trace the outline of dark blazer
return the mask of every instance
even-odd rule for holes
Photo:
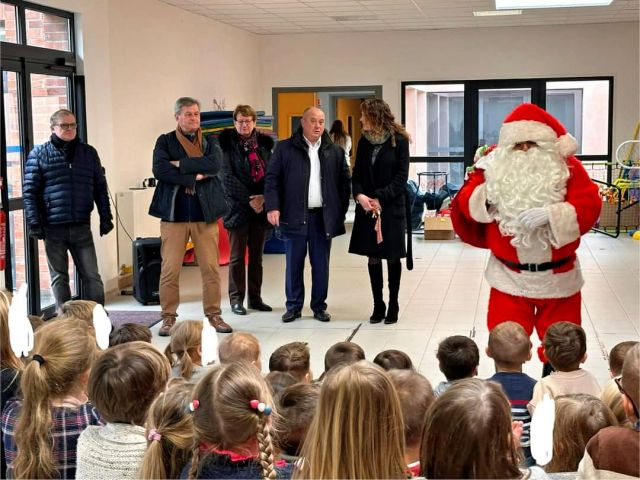
[[[101,221],[110,221],[112,217],[110,208],[106,178],[97,151],[91,146],[78,141],[72,162],[67,161],[64,151],[49,141],[36,147],[30,152],[25,167],[23,193],[26,219],[30,228],[75,223],[89,223],[94,202],[97,206]]]
[[[181,186],[195,188],[198,199],[203,212],[205,222],[210,223],[216,221],[226,213],[227,209],[221,177],[222,151],[217,140],[211,136],[203,138],[204,155],[200,157],[189,157],[177,138],[175,131],[162,135],[158,138],[153,153],[153,174],[158,181],[150,207],[149,214],[167,221],[175,221],[175,200],[178,190]],[[208,175],[206,179],[196,182],[197,173]],[[180,164],[178,168],[169,162],[173,160],[179,160]]]
[[[286,234],[306,235],[308,226],[307,218],[308,212],[308,193],[310,173],[310,162],[307,144],[304,140],[301,127],[292,137],[278,143],[267,169],[265,188],[265,211],[280,210],[280,228]],[[345,160],[344,150],[333,143],[325,130],[322,136],[319,154],[321,169],[321,183],[323,202],[323,216],[326,235],[331,238],[345,233],[344,221],[349,202],[350,181],[349,168]]]
[[[264,194],[264,179],[257,183],[253,182],[249,163],[247,156],[240,145],[237,131],[233,128],[222,131],[218,139],[224,155],[222,167],[225,196],[229,209],[224,218],[224,226],[228,229],[238,228],[248,223],[257,216],[267,226],[266,211],[256,214],[249,204],[249,195],[259,195]],[[275,141],[270,136],[257,132],[258,153],[268,167]]]
[[[374,147],[364,136],[359,140],[352,180],[353,198],[362,193],[379,200],[382,211],[382,227],[383,243],[377,244],[374,227],[375,221],[371,214],[367,214],[359,204],[356,205],[355,219],[349,249],[350,253],[388,259],[404,258],[406,254],[405,238],[406,234],[406,183],[408,178],[409,160],[409,142],[404,136],[395,135],[396,147],[391,146],[391,137],[383,144],[373,165],[371,160]]]

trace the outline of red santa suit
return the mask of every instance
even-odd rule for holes
[[[558,121],[541,108],[531,104],[522,104],[507,117],[501,129],[497,148],[479,160],[452,204],[452,220],[455,231],[465,243],[492,250],[485,276],[491,287],[487,320],[489,330],[504,321],[515,321],[521,324],[530,336],[535,328],[541,341],[549,325],[562,320],[581,324],[581,289],[583,281],[576,253],[582,235],[590,230],[599,216],[601,205],[598,188],[575,157],[577,142]],[[530,152],[518,152],[513,146],[525,142],[536,142]],[[537,158],[545,158],[545,165],[532,164]],[[545,361],[541,346],[538,351],[541,361]],[[520,163],[514,166],[508,165],[512,158]]]

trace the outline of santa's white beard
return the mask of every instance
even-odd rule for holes
[[[534,229],[526,229],[518,220],[519,215],[524,211],[532,208],[541,207],[564,201],[566,193],[566,183],[569,176],[569,171],[565,161],[555,150],[555,144],[541,143],[527,151],[518,151],[509,146],[495,149],[494,156],[485,169],[485,178],[487,189],[487,199],[494,207],[497,214],[496,218],[502,235],[513,236],[511,243],[514,247],[530,248],[535,247],[545,249],[549,248],[552,233],[548,224]]]

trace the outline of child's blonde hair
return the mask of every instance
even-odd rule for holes
[[[518,467],[519,458],[512,432],[512,422],[510,404],[500,385],[494,382],[474,378],[457,380],[443,394],[438,397],[427,413],[422,439],[420,462],[421,468],[421,475],[427,478],[520,478],[521,473]]]
[[[294,472],[294,478],[332,479],[337,478],[404,478],[406,466],[404,460],[404,427],[401,406],[396,390],[389,376],[381,367],[366,361],[359,362],[334,368],[326,376],[322,386],[317,410],[306,437],[301,454],[304,460],[300,469]]]
[[[106,421],[112,423],[126,423],[142,426],[149,407],[159,392],[165,388],[170,375],[170,367],[168,361],[156,347],[146,342],[134,341],[109,348],[101,355],[92,368],[89,379],[88,392],[93,404],[98,410]]]
[[[171,330],[171,339],[164,352],[170,363],[172,368],[179,363],[181,370],[181,374],[186,380],[191,379],[194,368],[194,360],[198,355],[197,350],[201,345],[201,341],[203,325],[201,321],[191,320],[188,320],[177,323]]]
[[[140,479],[179,478],[183,467],[188,463],[194,438],[192,416],[189,406],[192,398],[192,386],[183,383],[173,385],[159,395],[149,408],[146,425],[146,433],[148,444],[139,474]]]
[[[258,339],[252,334],[244,332],[236,332],[229,335],[226,335],[219,345],[219,357],[220,363],[225,364],[236,362],[241,362],[256,363],[260,362],[260,345]]]
[[[73,317],[83,320],[92,326],[93,316],[93,309],[98,304],[94,301],[88,300],[69,300],[59,307],[57,319],[63,319]]]
[[[507,321],[496,325],[491,331],[489,335],[487,353],[501,368],[512,367],[519,367],[528,360],[530,360],[532,344],[529,336],[521,325],[512,321]]]
[[[0,348],[0,363],[2,368],[10,368],[18,371],[22,369],[23,365],[20,359],[16,356],[11,347],[10,342],[10,337],[8,323],[8,315],[10,304],[9,298],[4,291],[0,290],[0,321],[1,323],[0,338],[1,343]]]
[[[610,408],[620,425],[628,425],[628,418],[623,406],[622,397],[618,387],[615,382],[612,380],[606,384],[602,391],[600,398],[605,405]]]
[[[270,417],[277,415],[271,393],[267,383],[255,367],[246,362],[234,362],[214,367],[197,383],[193,396],[199,405],[193,414],[193,420],[195,436],[191,468],[189,472],[189,478],[195,478],[200,465],[200,445],[204,443],[214,447],[229,451],[235,451],[245,448],[247,442],[256,438],[259,452],[257,459],[262,469],[263,478],[276,479],[276,474],[274,465]],[[271,407],[271,414],[267,415],[250,406],[254,399]],[[247,453],[243,450],[238,453]]]
[[[16,441],[17,455],[13,464],[14,478],[54,478],[59,476],[53,455],[51,400],[63,397],[77,389],[81,381],[81,375],[91,368],[97,354],[95,339],[88,331],[85,323],[74,318],[44,324],[35,334],[33,354],[28,358],[21,377],[21,389],[24,397],[13,436]]]
[[[573,394],[560,396],[555,398],[555,422],[553,432],[553,453],[551,462],[544,467],[547,472],[570,472],[577,471],[578,465],[584,454],[587,442],[602,428],[617,425],[617,421],[611,410],[598,398],[585,394]]]

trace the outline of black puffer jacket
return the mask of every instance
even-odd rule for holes
[[[226,199],[229,210],[224,218],[224,226],[228,229],[238,228],[246,224],[257,215],[249,204],[249,195],[264,195],[264,179],[257,183],[252,180],[250,167],[248,159],[239,142],[239,137],[236,129],[226,129],[219,135],[218,139],[224,155],[222,168]],[[270,136],[257,132],[258,153],[268,167],[275,141]],[[259,216],[267,226],[265,210]]]
[[[306,235],[308,226],[308,198],[310,174],[311,168],[307,143],[304,141],[301,126],[293,136],[278,143],[267,170],[265,188],[265,207],[268,212],[274,210],[280,211],[280,228],[285,234]],[[345,233],[344,220],[348,209],[351,186],[349,168],[345,160],[344,150],[332,142],[326,130],[322,136],[319,152],[324,226],[327,237],[331,238]]]
[[[101,222],[110,221],[112,217],[111,213],[106,178],[97,151],[89,145],[79,142],[75,148],[75,154],[70,162],[65,158],[65,152],[50,141],[34,148],[28,156],[24,174],[23,195],[27,224],[33,230],[44,226],[77,223],[89,223],[94,202],[97,206]]]

